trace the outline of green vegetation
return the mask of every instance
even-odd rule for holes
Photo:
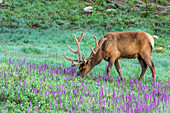
[[[130,0],[121,4],[118,9],[115,4],[110,4],[106,3],[106,0],[95,0],[93,1],[89,0],[85,1],[81,0],[73,0],[75,1],[67,0],[61,0],[57,1],[49,0],[51,1],[43,0],[23,0],[16,2],[12,2],[8,0],[4,0],[4,4],[1,4],[0,17],[0,31],[4,32],[6,28],[24,28],[28,29],[32,28],[45,29],[54,28],[71,30],[69,29],[86,29],[86,31],[91,30],[99,31],[103,34],[109,31],[136,30],[142,30],[152,34],[155,34],[162,38],[164,42],[168,41],[167,35],[169,32],[168,23],[169,25],[169,17],[168,13],[169,11],[168,2],[165,0],[161,0],[151,3],[146,0],[142,1],[134,0]],[[93,6],[92,12],[86,12],[82,9],[87,6]],[[108,9],[116,9],[109,12],[105,11]],[[162,41],[159,43],[155,44],[160,46]],[[18,39],[22,38],[22,36],[17,38]],[[11,36],[12,40],[14,40]],[[16,36],[15,39],[16,40]]]
[[[97,74],[92,74],[85,77],[84,79],[77,77],[77,71],[76,67],[66,67],[65,65],[57,64],[50,65],[42,63],[37,65],[31,62],[27,62],[23,60],[14,61],[8,58],[4,66],[5,70],[1,72],[0,80],[1,86],[1,94],[0,98],[1,104],[0,108],[1,112],[51,112],[120,112],[146,112],[167,112],[169,103],[169,97],[168,88],[170,84],[158,82],[155,84],[145,81],[138,81],[135,76],[127,80],[120,81],[120,79],[114,79],[110,76],[108,82],[105,82],[106,73],[95,75]]]
[[[71,53],[67,47],[68,45],[75,49],[77,48],[72,34],[75,33],[78,38],[83,31],[86,35],[81,42],[81,54],[85,56],[85,59],[91,53],[90,46],[95,47],[93,36],[94,34],[98,39],[107,32],[112,32],[130,30],[135,30],[133,31],[141,30],[149,33],[153,35],[157,35],[160,39],[155,39],[155,48],[159,47],[163,47],[162,52],[152,52],[152,59],[156,68],[157,81],[164,83],[169,83],[168,81],[170,72],[169,68],[170,62],[170,23],[170,14],[169,16],[170,9],[168,0],[152,0],[152,2],[145,0],[122,0],[118,1],[119,7],[111,3],[106,3],[106,0],[20,0],[13,2],[10,0],[3,0],[3,4],[0,4],[0,72],[14,68],[7,65],[6,63],[9,58],[16,62],[25,58],[26,62],[31,62],[36,65],[44,63],[45,65],[62,64],[66,64],[66,68],[72,64],[63,57],[64,53],[72,58],[76,58],[78,56]],[[137,59],[131,60],[124,59],[120,61],[123,76],[127,81],[136,76],[138,77],[141,71],[141,68]],[[0,112],[8,106],[7,112],[13,110],[12,104],[16,98],[8,95],[12,93],[5,93],[10,97],[8,97],[6,101],[2,101],[3,96],[0,99]],[[21,77],[16,80],[26,81],[26,83],[31,83],[29,89],[36,82],[38,77],[32,78],[34,75],[24,75],[27,68],[23,68]],[[106,62],[104,61],[95,67],[88,75],[88,76],[93,73],[102,74],[105,70]],[[64,81],[62,81],[63,77],[52,81],[48,80],[42,83],[51,86],[60,84],[65,87]],[[145,82],[151,82],[151,72],[148,68],[143,80]],[[5,79],[0,73],[0,89],[3,88],[7,92],[4,88],[5,86]],[[115,80],[119,76],[114,66],[111,73]],[[16,79],[15,76],[9,76],[10,79],[7,84],[12,85]],[[82,9],[87,6],[92,6],[93,8],[92,12],[86,12]],[[113,89],[116,89],[116,84],[103,82],[104,86],[110,87],[113,85]],[[96,85],[98,78],[93,80],[94,83],[86,82],[94,87]],[[70,81],[79,83],[78,76],[76,79],[71,77]],[[24,106],[22,108],[18,108],[18,111],[26,111],[28,107]],[[106,11],[108,9],[115,9],[110,12]],[[85,77],[85,81],[91,78]],[[30,100],[24,100],[29,104]],[[13,73],[18,77],[17,72]],[[15,102],[15,107],[19,104]],[[42,81],[39,79],[38,84]],[[117,3],[116,0],[111,0],[113,1]],[[12,88],[7,90],[12,91]],[[91,88],[90,91],[95,90]],[[45,74],[41,75],[45,77]],[[37,103],[35,101],[31,103]]]

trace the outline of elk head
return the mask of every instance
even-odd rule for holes
[[[74,67],[76,65],[80,65],[79,68],[79,74],[82,78],[83,77],[90,72],[90,71],[96,64],[94,61],[94,60],[96,56],[95,56],[97,52],[103,43],[103,42],[107,39],[102,36],[101,35],[101,39],[100,39],[98,44],[97,42],[97,38],[94,36],[93,36],[95,40],[95,44],[96,44],[94,49],[91,47],[90,47],[92,51],[92,52],[88,58],[86,60],[83,55],[81,60],[80,49],[80,42],[84,36],[86,36],[85,34],[81,33],[81,36],[78,41],[76,37],[74,33],[73,35],[77,45],[77,51],[74,51],[69,45],[68,47],[72,52],[78,54],[79,59],[78,57],[78,59],[74,59],[68,58],[64,53],[64,57],[69,60],[72,61]]]

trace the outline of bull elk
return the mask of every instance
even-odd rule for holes
[[[79,68],[79,74],[83,77],[90,72],[90,70],[98,64],[103,60],[108,61],[107,74],[109,76],[111,69],[113,65],[114,64],[118,73],[119,73],[121,79],[122,79],[122,75],[119,62],[120,61],[117,60],[126,58],[129,59],[138,58],[138,60],[142,68],[142,73],[141,71],[140,79],[142,79],[146,71],[148,65],[152,73],[152,77],[156,83],[155,67],[151,59],[151,52],[154,46],[154,39],[152,38],[158,38],[157,36],[153,36],[149,34],[142,31],[124,31],[120,32],[110,32],[101,37],[101,38],[97,44],[97,37],[93,36],[95,40],[95,47],[94,49],[91,47],[92,52],[88,58],[86,60],[83,55],[81,60],[80,49],[80,42],[85,35],[86,37],[86,35],[82,33],[78,41],[74,33],[73,35],[77,45],[77,51],[74,51],[71,47],[67,47],[74,53],[78,54],[79,59],[74,59],[68,58],[64,53],[64,57],[69,60],[75,65],[80,65]]]

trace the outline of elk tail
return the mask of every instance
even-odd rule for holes
[[[154,35],[151,37],[154,38],[158,39],[158,36]]]

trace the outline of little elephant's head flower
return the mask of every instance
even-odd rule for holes
[[[42,96],[42,90],[39,94],[39,96]]]

